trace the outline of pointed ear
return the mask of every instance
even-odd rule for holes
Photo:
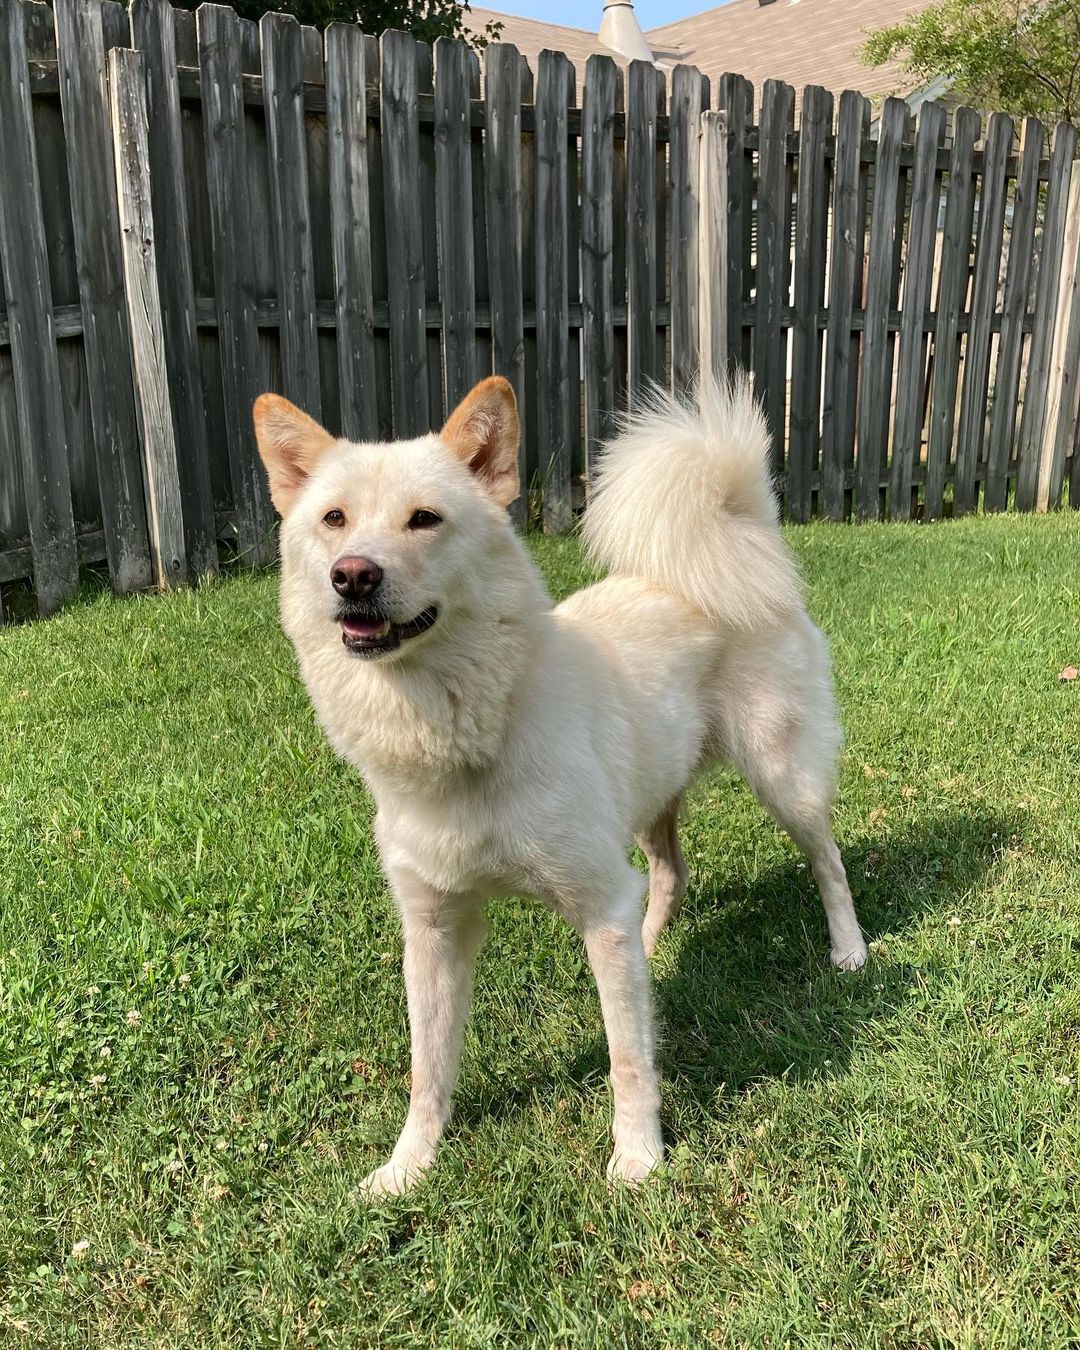
[[[286,515],[296,495],[322,455],[334,444],[334,438],[310,417],[284,398],[267,392],[255,401],[253,413],[258,450],[268,473],[271,497],[276,508],[282,516]]]
[[[442,440],[462,462],[468,466],[499,505],[506,507],[518,497],[520,488],[518,462],[520,431],[515,395],[509,382],[503,377],[493,376],[477,384],[451,415],[440,434]]]

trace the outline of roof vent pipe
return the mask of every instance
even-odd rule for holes
[[[605,0],[603,17],[599,33],[600,42],[627,60],[640,60],[654,63],[654,57],[634,13],[632,0]]]

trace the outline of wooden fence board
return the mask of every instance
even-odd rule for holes
[[[827,519],[842,520],[845,512],[845,483],[853,452],[846,413],[858,375],[852,363],[852,318],[861,247],[862,226],[858,180],[861,149],[869,119],[869,105],[862,95],[846,90],[840,98],[834,164],[832,237],[829,282],[822,436],[822,511]]]
[[[574,91],[574,69],[564,53],[545,51],[539,57],[536,94],[536,224],[537,429],[543,498],[543,524],[548,533],[565,531],[572,522],[571,479],[572,452],[569,397],[570,383],[569,358],[568,218],[569,208],[567,111]]]
[[[334,23],[326,29],[327,120],[329,141],[330,207],[335,289],[335,304],[341,431],[348,439],[376,442],[379,436],[372,272],[367,104],[368,80],[366,44],[362,33],[355,25]]]
[[[934,364],[924,512],[929,520],[938,518],[943,514],[944,491],[952,454],[959,363],[959,318],[967,294],[974,202],[974,147],[979,134],[981,118],[972,109],[959,108],[955,115],[951,150],[937,307],[937,325],[934,342]]]
[[[886,447],[883,443],[881,409],[889,406],[891,365],[889,358],[887,322],[892,300],[893,262],[901,203],[898,197],[901,149],[908,124],[908,111],[903,99],[889,98],[885,103],[879,124],[873,203],[871,216],[862,377],[859,402],[859,424],[855,508],[858,520],[877,520],[880,513],[880,487]]]
[[[828,172],[826,153],[833,122],[833,96],[821,87],[811,85],[804,92],[800,119],[794,261],[790,432],[785,500],[787,514],[793,521],[806,522],[812,515],[811,475],[817,470],[820,441],[822,354],[822,336],[817,320],[825,295],[828,201]]]
[[[1028,371],[1017,450],[1016,506],[1019,511],[1035,509],[1039,488],[1041,456],[1048,399],[1056,313],[1070,182],[1077,145],[1077,131],[1073,125],[1061,123],[1054,134],[1044,212],[1032,334],[1028,363]]]
[[[709,106],[710,88],[708,79],[694,67],[678,66],[672,74],[669,137],[669,185],[670,241],[668,251],[658,256],[670,258],[671,330],[671,384],[676,391],[686,390],[692,383],[700,363],[699,336],[700,325],[699,296],[701,291],[699,229],[701,210],[699,196],[701,177],[700,159],[702,116]]]
[[[483,146],[493,370],[510,380],[516,396],[521,427],[519,470],[521,494],[511,509],[516,523],[522,527],[527,523],[528,496],[524,326],[523,319],[523,291],[522,222],[523,212],[521,127],[522,85],[522,57],[512,44],[492,44],[485,53],[485,134]]]
[[[274,227],[283,393],[320,423],[322,414],[316,322],[311,216],[308,189],[308,163],[303,104],[303,36],[300,25],[291,15],[266,13],[260,21],[265,110],[271,171],[269,176]]]
[[[991,415],[987,475],[984,490],[984,509],[989,512],[1004,510],[1008,501],[1009,469],[1017,422],[1021,360],[1030,283],[1039,193],[1039,172],[1044,143],[1044,129],[1037,119],[1029,117],[1021,125],[1020,148],[1013,208]]]
[[[1077,401],[1080,378],[1080,176],[1074,167],[1065,214],[1062,256],[1042,447],[1036,509],[1042,511],[1057,507],[1061,501],[1068,453],[1073,441],[1077,422]]]
[[[0,261],[4,276],[8,333],[11,348],[24,488],[37,604],[42,615],[53,613],[76,592],[78,581],[70,480],[47,251],[40,206],[41,196],[33,128],[23,13],[20,5],[0,6],[0,124],[4,129],[4,153],[0,157]]]
[[[150,180],[144,62],[139,52],[115,48],[109,55],[109,79],[113,150],[126,300],[130,325],[135,393],[139,408],[151,548],[156,582],[161,590],[186,584],[189,578],[181,488],[162,318]]]
[[[762,88],[757,197],[757,253],[755,274],[754,367],[755,389],[766,416],[772,440],[772,462],[775,473],[783,469],[786,432],[787,331],[781,325],[781,313],[787,302],[786,278],[791,216],[791,200],[787,171],[787,144],[794,117],[794,92],[791,86],[779,80],[767,80]]]
[[[584,324],[586,473],[591,469],[603,440],[611,431],[617,396],[616,353],[613,313],[614,297],[614,126],[619,73],[612,58],[592,55],[587,63],[583,102],[582,161],[582,297]]]
[[[930,303],[941,186],[937,155],[945,137],[946,110],[942,102],[925,102],[920,109],[915,147],[899,348],[894,439],[890,470],[889,513],[892,519],[908,520],[912,515],[914,468],[921,456],[928,343],[925,321]]]
[[[251,418],[253,401],[266,387],[262,378],[255,308],[254,262],[249,230],[237,228],[237,222],[246,221],[250,207],[246,187],[247,159],[241,65],[241,25],[234,11],[228,6],[206,3],[196,12],[208,200],[213,244],[213,260],[224,412],[237,545],[240,555],[255,566],[271,561],[275,550],[267,482],[257,455]]]
[[[419,206],[420,152],[418,119],[418,44],[410,35],[390,31],[381,38],[381,111],[387,258],[391,330],[391,388],[394,436],[409,437],[426,433],[429,428],[429,403],[426,330],[423,319],[426,301],[426,280],[423,227]]]
[[[992,319],[995,310],[1001,263],[1007,187],[1007,165],[1012,144],[1013,124],[1007,115],[995,112],[989,120],[985,141],[972,300],[968,332],[965,347],[961,404],[957,436],[956,475],[954,485],[954,515],[964,515],[975,508],[977,496],[976,476],[985,438]]]
[[[659,373],[656,334],[657,272],[657,174],[656,170],[657,68],[646,62],[633,61],[628,70],[626,130],[627,175],[634,188],[627,195],[627,231],[635,246],[627,251],[627,285],[629,360],[628,386],[632,404],[643,391],[648,382],[657,379]]]
[[[444,399],[447,410],[453,409],[477,382],[478,372],[476,344],[476,277],[475,272],[470,99],[480,98],[479,64],[474,52],[462,41],[443,38],[435,43],[435,137],[439,271],[442,312]]]
[[[101,0],[57,0],[54,7],[71,208],[83,319],[83,335],[103,523],[110,572],[115,588],[122,593],[144,588],[152,582],[135,403],[132,388],[130,335],[125,311],[116,202],[113,193],[100,187],[112,182],[112,152],[106,105],[106,47]]]
[[[143,55],[147,86],[147,140],[149,177],[153,187],[153,224],[157,255],[167,263],[158,269],[165,348],[176,444],[183,448],[179,464],[185,555],[193,576],[215,571],[218,565],[216,528],[199,360],[186,193],[182,157],[181,111],[177,73],[178,59],[174,23],[181,14],[165,0],[132,0],[130,15],[133,43]]]
[[[742,306],[748,292],[748,263],[750,252],[752,190],[748,175],[752,172],[745,146],[753,113],[753,92],[749,82],[739,75],[724,74],[719,83],[717,106],[724,115],[725,132],[721,168],[726,206],[721,219],[717,247],[725,271],[722,298],[727,330],[722,359],[730,372],[739,366],[749,368],[749,346],[744,337]]]

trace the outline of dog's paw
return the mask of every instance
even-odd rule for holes
[[[848,945],[843,949],[833,948],[831,952],[831,959],[834,966],[843,971],[857,971],[865,965],[868,953],[865,943],[860,941],[857,945]]]
[[[362,1198],[369,1200],[400,1195],[416,1184],[423,1169],[407,1169],[403,1166],[390,1161],[367,1175],[360,1184],[359,1191]]]
[[[662,1161],[662,1153],[659,1157],[646,1151],[638,1153],[625,1151],[616,1151],[609,1160],[606,1171],[609,1182],[615,1184],[625,1184],[633,1188],[643,1182],[656,1168]]]

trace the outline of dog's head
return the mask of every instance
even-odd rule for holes
[[[258,447],[269,476],[271,496],[282,517],[281,552],[288,601],[312,636],[339,631],[345,652],[366,659],[404,658],[419,648],[477,594],[477,551],[486,539],[504,537],[511,530],[505,508],[518,496],[519,423],[513,390],[506,380],[496,376],[476,385],[438,434],[390,444],[358,444],[336,439],[295,406],[277,395],[264,394],[255,402],[254,417]]]

